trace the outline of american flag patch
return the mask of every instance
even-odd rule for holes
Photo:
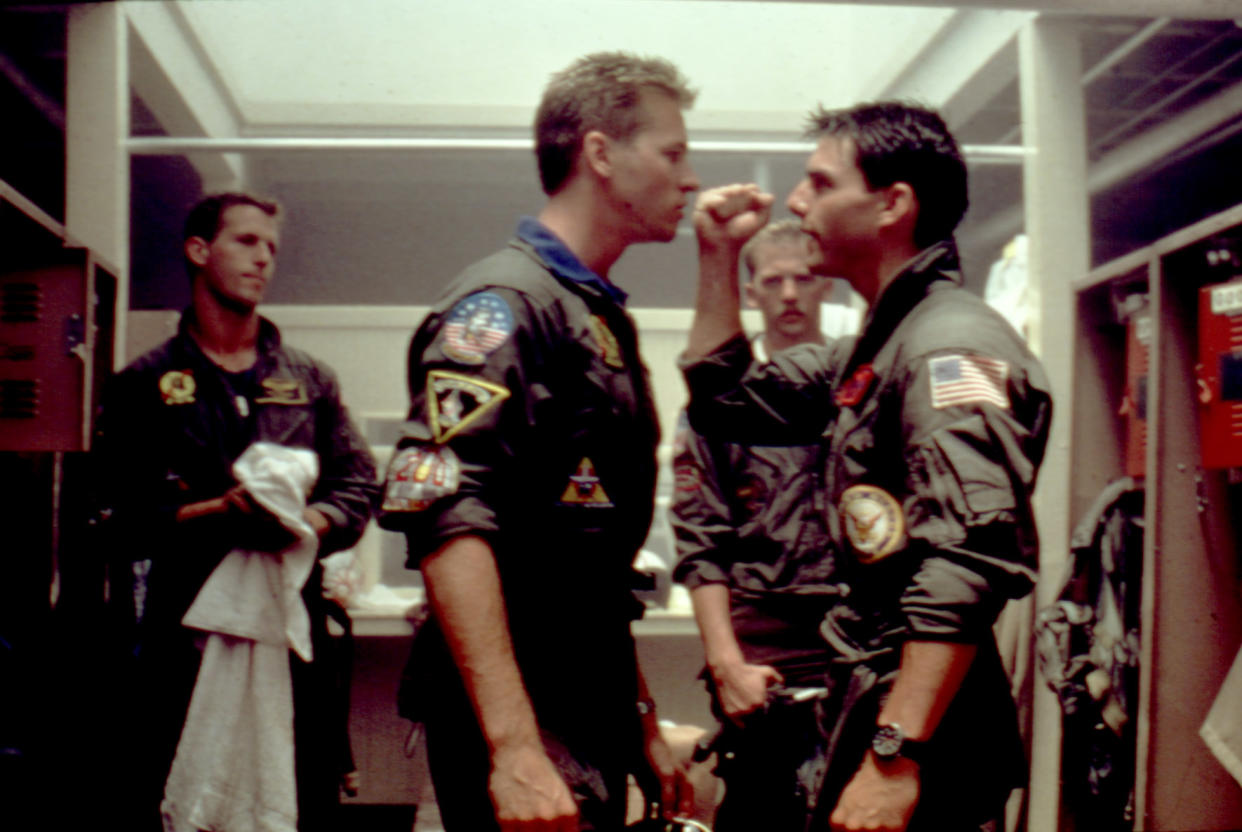
[[[1009,407],[1007,388],[1008,362],[975,355],[947,355],[932,359],[929,364],[932,406],[937,409],[974,403],[986,402],[1005,409]]]

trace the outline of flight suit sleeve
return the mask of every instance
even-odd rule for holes
[[[683,412],[679,419],[673,458],[674,490],[670,518],[676,542],[678,562],[674,570],[674,579],[692,590],[705,583],[729,583],[728,559],[736,544],[737,534],[728,503],[725,499],[715,458],[709,443],[690,428],[687,415]]]
[[[1037,567],[1037,537],[1030,501],[1047,438],[1052,403],[1041,371],[1020,361],[958,351],[943,351],[914,359],[903,382],[902,432],[908,494],[905,508],[910,544],[924,555],[900,601],[913,640],[977,641],[990,627],[1006,602],[1027,593],[1035,582]]]
[[[315,371],[321,394],[316,403],[316,442],[320,465],[320,476],[307,504],[330,519],[332,527],[321,543],[320,554],[325,555],[348,548],[359,540],[371,518],[376,488],[375,464],[368,446],[353,422],[341,398],[339,384],[334,373],[327,366],[317,365]]]
[[[818,439],[834,413],[833,393],[836,374],[840,367],[841,348],[835,343],[830,346],[807,344],[781,351],[764,363],[755,363],[749,342],[739,335],[701,359],[681,364],[691,395],[688,411],[691,427],[711,439],[749,444],[806,444]]]
[[[431,314],[411,341],[408,372],[411,409],[385,476],[379,518],[382,527],[406,533],[409,546],[409,565],[415,569],[422,558],[455,536],[476,535],[490,540],[500,530],[499,507],[531,487],[518,476],[515,461],[528,458],[536,408],[554,392],[536,376],[554,349],[546,334],[553,325],[543,321],[526,295],[508,288],[494,287],[464,295],[445,311]]]

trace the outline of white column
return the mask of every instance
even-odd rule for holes
[[[1090,221],[1087,189],[1087,160],[1079,35],[1072,22],[1043,17],[1028,24],[1018,35],[1022,135],[1024,143],[1033,152],[1024,164],[1024,201],[1031,282],[1039,297],[1032,326],[1032,342],[1051,380],[1054,399],[1054,421],[1040,480],[1036,506],[1041,542],[1041,574],[1035,595],[1038,609],[1054,601],[1068,556],[1070,531],[1069,466],[1073,366],[1072,337],[1076,306],[1070,282],[1088,272],[1090,265]],[[1029,832],[1054,832],[1058,829],[1060,798],[1061,711],[1055,696],[1037,674],[1034,693]]]
[[[72,7],[68,19],[66,162],[66,242],[90,247],[118,272],[117,306],[114,365],[122,360],[125,341],[125,316],[128,306],[130,168],[125,142],[129,132],[130,99],[127,66],[126,25],[123,3],[94,3]]]

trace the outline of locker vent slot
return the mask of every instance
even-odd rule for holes
[[[37,417],[39,412],[39,384],[37,379],[2,379],[0,383],[0,419],[32,419]]]
[[[13,281],[0,284],[0,322],[9,323],[22,323],[39,322],[43,305],[42,288],[37,282]]]

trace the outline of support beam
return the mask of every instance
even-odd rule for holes
[[[1016,75],[1016,63],[1012,42],[1017,33],[1037,15],[1032,11],[958,10],[917,55],[893,71],[892,77],[870,98],[885,99],[895,98],[919,100],[939,109],[951,126],[964,124],[995,97]]]
[[[129,47],[133,89],[170,135],[229,138],[238,136],[241,119],[238,108],[180,8],[173,3],[125,3],[131,34]],[[187,157],[202,177],[205,191],[229,190],[244,186],[246,181],[245,161],[238,154],[214,152],[192,153]]]
[[[1084,97],[1080,80],[1082,73],[1078,29],[1072,22],[1041,18],[1028,24],[1018,36],[1022,136],[1031,152],[1024,166],[1023,184],[1031,286],[1039,299],[1030,339],[1050,378],[1054,400],[1054,418],[1036,501],[1041,546],[1040,575],[1036,591],[1036,607],[1043,608],[1054,602],[1067,561],[1070,535],[1070,438],[1073,363],[1072,340],[1055,334],[1076,314],[1071,281],[1087,274],[1090,267],[1089,207],[1086,185],[1087,164]],[[1036,680],[1033,701],[1033,732],[1029,832],[1054,832],[1059,829],[1061,718],[1059,703],[1040,676]]]
[[[1177,18],[1230,20],[1242,17],[1242,2],[1238,0],[955,0],[954,5],[960,8],[975,8],[1087,15],[1154,17],[1168,16]],[[926,6],[944,7],[946,0],[869,0],[874,5]],[[857,0],[800,0],[804,2],[824,2],[829,3],[852,2]]]
[[[67,47],[66,206],[65,232],[68,243],[85,245],[117,269],[117,310],[128,309],[130,166],[125,144],[129,131],[130,95],[127,68],[127,30],[122,3],[100,3],[74,6],[69,12]],[[116,315],[113,363],[118,367],[123,360],[125,315]]]

